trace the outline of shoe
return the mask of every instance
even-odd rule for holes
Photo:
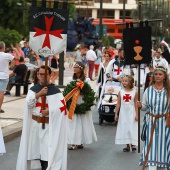
[[[72,150],[77,150],[78,148],[78,146],[76,145],[72,145],[67,149]]]
[[[10,96],[11,94],[11,93],[7,91],[3,94],[6,96]]]
[[[0,112],[0,113],[4,113],[5,111],[1,109]]]
[[[135,146],[136,145],[131,145],[132,152],[135,152],[137,150]]]
[[[128,144],[127,147],[123,148],[123,152],[129,152],[130,150],[130,146]]]

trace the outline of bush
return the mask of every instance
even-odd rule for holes
[[[1,41],[5,42],[6,46],[6,47],[10,47],[12,43],[13,45],[14,43],[14,45],[19,43],[21,41],[22,37],[22,35],[18,32],[15,30],[6,29],[6,30],[1,27],[0,28],[0,33],[1,31],[0,37],[0,41]]]
[[[108,36],[109,42],[110,42],[110,46],[114,47],[115,46],[114,41],[114,37],[112,36]]]
[[[105,47],[109,47],[110,46],[110,42],[108,36],[103,36],[102,39],[102,41]]]

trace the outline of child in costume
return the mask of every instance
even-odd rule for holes
[[[138,145],[138,114],[136,104],[138,97],[136,90],[134,88],[134,80],[132,76],[128,75],[125,75],[122,80],[122,84],[124,88],[118,93],[118,100],[115,113],[115,120],[118,121],[118,124],[116,133],[115,144],[124,144],[128,145],[123,149],[123,152],[129,152],[130,150],[130,146],[131,144],[132,151],[136,151],[136,147],[134,146]],[[119,113],[119,120],[118,117],[118,111]],[[119,110],[120,108],[120,112]]]

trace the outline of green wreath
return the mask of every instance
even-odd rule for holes
[[[95,93],[93,89],[92,89],[88,83],[84,82],[84,85],[82,89],[80,89],[80,95],[84,95],[83,96],[84,103],[78,104],[76,106],[74,113],[77,114],[84,114],[87,112],[85,111],[89,111],[91,110],[91,106],[95,105],[94,101],[95,101],[96,97],[95,99]],[[71,81],[65,88],[63,92],[64,97],[65,96],[70,92],[76,87],[76,82],[79,82],[77,81]],[[67,101],[66,106],[67,104],[67,109],[69,110],[72,100],[72,98],[71,98]]]

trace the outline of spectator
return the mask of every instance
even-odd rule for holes
[[[25,37],[23,37],[19,44],[20,44],[21,48],[25,47],[24,46],[24,42],[26,42],[27,38]]]
[[[0,113],[4,113],[4,110],[2,110],[2,105],[4,97],[4,92],[6,91],[6,87],[8,82],[9,75],[9,71],[8,66],[9,66],[9,62],[15,59],[15,60],[19,60],[19,55],[13,56],[11,54],[3,52],[5,51],[5,43],[1,41],[0,42]],[[16,48],[13,47],[13,50],[16,51]]]
[[[22,83],[24,82],[24,78],[27,72],[27,68],[28,69],[24,62],[24,58],[22,57],[20,57],[20,61],[19,59],[20,65],[16,66],[12,73],[9,75],[9,82],[7,86],[7,90],[5,94],[3,94],[8,96],[11,95],[10,90],[12,89],[13,85],[10,84],[13,83]]]
[[[84,70],[85,76],[87,76],[88,62],[86,56],[88,49],[85,45],[81,52],[82,58],[82,62],[85,66]]]
[[[52,56],[52,57],[50,61],[50,64],[52,72],[51,77],[51,83],[54,84],[55,84],[55,80],[58,78],[59,74],[59,69],[58,65],[59,65],[58,61],[59,55],[56,55]]]
[[[82,62],[82,58],[81,54],[82,48],[80,44],[77,46],[78,50],[76,52],[75,57],[75,61],[77,61]]]
[[[96,79],[98,76],[99,66],[101,62],[102,55],[101,48],[99,45],[96,50],[96,52],[97,60],[95,60],[94,64],[95,74]]]
[[[89,50],[87,52],[86,57],[88,61],[89,69],[89,78],[93,81],[92,77],[94,68],[94,62],[97,58],[96,53],[93,51],[94,47],[95,46],[91,45]]]

